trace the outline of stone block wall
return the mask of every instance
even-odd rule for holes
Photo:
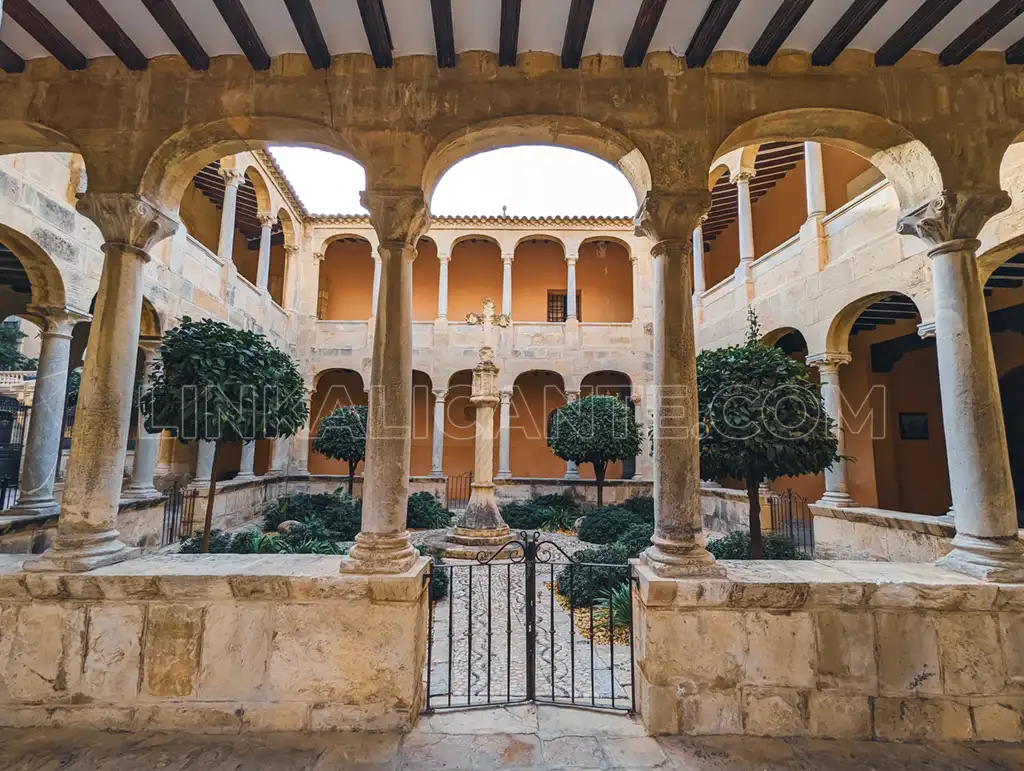
[[[991,585],[931,566],[852,562],[725,563],[727,579],[658,579],[645,566],[636,565],[641,584],[634,594],[636,675],[639,707],[649,731],[661,734],[724,734],[915,741],[1024,740],[1024,585]]]
[[[955,533],[953,518],[948,515],[938,517],[868,508],[835,508],[811,504],[810,509],[814,517],[815,558],[819,559],[842,560],[869,560],[898,562],[931,563],[948,553]]]
[[[89,728],[107,730],[180,730],[211,733],[258,731],[406,730],[411,726],[421,708],[427,613],[423,558],[410,572],[395,576],[356,576],[340,574],[341,558],[291,555],[240,556],[216,555],[200,557],[149,557],[79,575],[0,574],[0,726]]]

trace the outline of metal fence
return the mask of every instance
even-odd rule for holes
[[[193,535],[195,531],[195,510],[198,490],[190,488],[184,485],[178,484],[168,490],[167,499],[164,505],[164,515],[161,539],[161,547],[178,541],[181,537],[187,537]]]
[[[809,558],[814,558],[813,516],[810,511],[807,500],[790,488],[783,492],[773,494],[768,497],[771,516],[771,530],[786,536],[792,540],[798,552]]]

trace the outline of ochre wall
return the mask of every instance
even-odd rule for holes
[[[849,183],[862,174],[872,168],[871,163],[858,155],[830,145],[822,145],[822,158],[824,173],[826,201],[827,209],[830,214],[847,203],[854,197],[850,195]],[[879,172],[877,178],[882,179]]]
[[[580,398],[595,394],[616,396],[621,398],[623,394],[631,395],[631,386],[629,377],[623,373],[615,372],[597,372],[586,375],[581,383],[580,392]],[[620,460],[609,464],[606,470],[606,479],[623,479],[622,469],[623,465]],[[595,479],[592,463],[578,467],[581,478],[590,479]]]
[[[512,268],[513,294],[512,317],[516,322],[548,322],[547,310],[548,291],[553,290],[565,293],[567,285],[567,267],[562,246],[556,242],[524,241],[517,247]],[[579,263],[577,269],[577,288],[579,291]],[[586,320],[587,307],[584,302],[583,312]]]
[[[320,280],[318,292],[327,289],[328,297],[327,305],[323,318],[327,320],[364,320],[370,317],[372,310],[372,294],[374,265],[370,243],[364,240],[346,241],[339,240],[331,243],[328,247],[320,267]]]
[[[622,245],[612,242],[606,242],[603,251],[597,242],[588,242],[581,246],[576,268],[577,289],[580,293],[581,321],[611,323],[633,321],[633,273],[627,250]],[[546,303],[546,289],[533,288],[532,294],[543,294]]]
[[[410,476],[427,476],[431,472],[433,417],[433,405],[432,384],[429,376],[420,371],[414,370],[413,374],[411,455],[410,456]]]
[[[495,302],[496,310],[500,311],[502,284],[502,268],[500,247],[494,242],[482,240],[465,240],[456,244],[452,250],[449,268],[448,317],[452,321],[463,320],[469,312],[480,312],[484,299],[490,298]],[[436,316],[436,299],[437,285],[435,281],[434,286]]]
[[[218,247],[221,216],[220,210],[201,192],[194,185],[189,184],[184,193],[180,205],[179,214],[189,234],[212,252],[216,254]]]
[[[437,258],[437,249],[435,244],[428,239],[420,239],[412,271],[413,275],[412,283],[413,297],[412,317],[414,321],[432,321],[437,317],[438,303],[438,291],[440,271],[440,264]],[[449,319],[456,320],[449,311]]]
[[[367,405],[367,399],[364,382],[359,374],[351,370],[331,370],[321,374],[318,380],[316,389],[310,400],[310,446],[308,460],[308,469],[311,474],[348,474],[348,466],[346,462],[333,460],[313,451],[312,444],[321,420],[338,407],[353,405]],[[363,464],[358,464],[357,473],[361,473]]]
[[[558,375],[550,372],[530,371],[516,378],[511,405],[510,440],[510,464],[513,477],[563,478],[565,474],[565,462],[557,457],[547,445],[547,418],[551,411],[565,404],[563,379]]]

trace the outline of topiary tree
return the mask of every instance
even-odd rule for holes
[[[593,466],[597,484],[597,506],[603,505],[603,488],[607,467],[610,462],[636,456],[640,451],[640,432],[632,412],[618,397],[606,395],[591,395],[568,403],[555,411],[547,443],[559,458],[579,464],[589,463]]]
[[[765,556],[760,527],[759,486],[764,479],[820,473],[839,460],[834,423],[825,412],[819,385],[809,380],[809,369],[778,348],[761,343],[756,315],[751,311],[745,344],[701,352],[697,358],[697,385],[702,435],[700,442],[700,476],[704,479],[730,477],[745,480],[748,499],[752,559],[761,559]]]
[[[308,413],[304,384],[293,360],[258,333],[234,328],[215,320],[193,321],[185,316],[181,324],[166,333],[159,350],[160,356],[142,404],[148,432],[167,430],[181,442],[202,440],[215,442],[214,466],[224,444],[294,435],[305,423]],[[204,553],[209,550],[216,485],[216,473],[211,473],[202,547]]]
[[[331,459],[345,461],[348,465],[348,494],[352,497],[355,473],[358,463],[365,460],[368,407],[359,405],[337,407],[320,423],[313,445],[313,450]]]

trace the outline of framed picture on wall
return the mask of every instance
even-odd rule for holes
[[[908,413],[902,412],[898,414],[899,424],[900,438],[904,440],[929,440],[928,413]]]

